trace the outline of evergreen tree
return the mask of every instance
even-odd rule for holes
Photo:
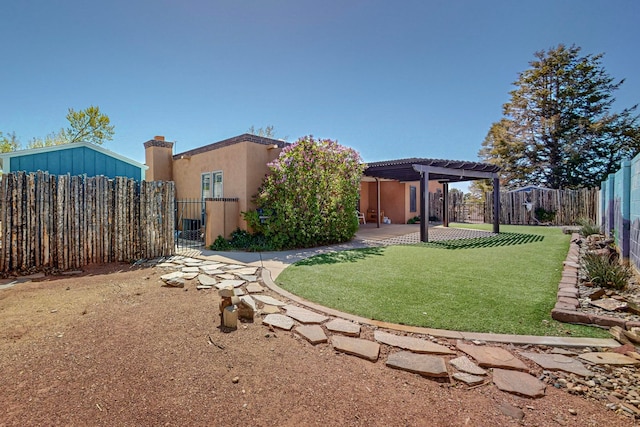
[[[509,102],[503,106],[504,119],[493,124],[478,155],[486,161],[503,167],[503,183],[508,189],[529,183],[554,188],[597,187],[606,175],[618,169],[621,160],[635,156],[640,150],[640,133],[638,125],[638,116],[633,114],[638,105],[623,109],[619,114],[611,111],[615,100],[613,93],[620,88],[625,80],[616,81],[608,75],[601,63],[603,54],[581,56],[579,47],[559,45],[556,49],[536,53],[530,69],[520,73]]]

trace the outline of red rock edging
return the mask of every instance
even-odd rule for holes
[[[634,321],[630,321],[610,316],[589,314],[579,310],[580,306],[578,285],[579,277],[579,246],[577,243],[580,237],[578,233],[574,233],[571,237],[570,247],[566,259],[563,264],[564,266],[560,282],[558,287],[557,302],[551,313],[552,319],[566,323],[575,323],[608,327],[618,326],[629,331],[632,327],[640,327],[640,322]]]

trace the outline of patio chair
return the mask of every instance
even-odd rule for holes
[[[365,214],[357,210],[356,209],[356,214],[358,218],[360,224],[360,219],[364,225],[365,224],[366,224]]]

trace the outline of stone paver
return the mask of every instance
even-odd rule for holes
[[[422,339],[396,335],[376,330],[374,333],[375,340],[384,344],[402,348],[417,353],[448,354],[454,354],[456,353],[447,347]]]
[[[481,368],[474,363],[466,356],[462,356],[451,360],[449,362],[452,366],[458,370],[469,374],[478,375],[486,375],[487,371]]]
[[[532,376],[523,372],[505,369],[493,368],[493,381],[497,388],[503,391],[528,397],[536,398],[544,396],[546,387],[543,382]]]
[[[335,335],[331,337],[331,344],[336,350],[372,361],[377,361],[379,354],[380,346],[379,344],[368,340],[343,336],[339,335]]]
[[[454,373],[452,377],[456,380],[464,383],[471,386],[476,385],[483,383],[486,379],[486,377],[478,376],[463,372]]]
[[[240,296],[240,300],[247,304],[249,306],[255,311],[257,311],[257,309],[255,301],[251,296],[247,295],[242,295],[244,296]]]
[[[235,280],[236,278],[237,277],[233,274],[227,273],[223,273],[221,274],[216,274],[217,278],[224,280]]]
[[[266,304],[263,307],[262,312],[265,314],[273,314],[280,313],[280,309],[277,306]]]
[[[186,267],[182,267],[181,271],[184,273],[197,273],[200,271],[199,267],[195,266],[184,266]]]
[[[217,282],[218,281],[214,278],[205,274],[201,274],[197,276],[197,279],[200,284],[204,286],[215,286]]]
[[[233,271],[235,273],[234,274],[253,275],[256,273],[257,269],[257,267],[242,267],[244,268],[237,269]]]
[[[580,354],[578,357],[592,363],[597,364],[620,365],[640,365],[640,361],[624,355],[613,352],[591,352]]]
[[[294,325],[294,321],[290,317],[280,314],[269,314],[263,319],[263,323],[282,329],[286,330],[290,330]]]
[[[287,305],[283,307],[286,311],[286,315],[296,320],[301,323],[306,324],[319,324],[329,319],[327,316],[321,315],[306,309],[292,305]]]
[[[198,285],[196,287],[197,290],[208,290],[212,288],[212,286]]]
[[[237,287],[241,286],[246,282],[242,280],[222,280],[220,283],[221,286],[226,286]]]
[[[585,377],[592,376],[595,375],[585,367],[582,363],[575,359],[559,354],[532,353],[530,352],[521,352],[520,355],[531,360],[532,360],[543,368],[549,370],[559,370]]]
[[[161,276],[160,275],[160,280],[165,281],[173,279],[181,278],[183,277],[183,273],[180,271],[173,271],[175,272],[168,273]]]
[[[360,325],[340,318],[337,318],[326,323],[325,326],[329,331],[345,335],[354,337],[358,337],[360,333]]]
[[[185,273],[183,274],[183,278],[186,280],[191,280],[197,277],[200,274],[197,272],[188,272],[190,273]]]
[[[317,325],[303,325],[296,328],[295,331],[312,344],[324,343],[328,341],[328,339],[321,326]]]
[[[254,282],[258,280],[258,277],[255,275],[251,275],[239,274],[235,271],[234,270],[234,274],[241,279],[246,281],[249,282]]]
[[[287,305],[285,303],[274,298],[270,296],[262,295],[255,295],[252,297],[258,301],[264,304],[266,304],[274,306],[283,306]]]
[[[225,270],[235,270],[239,269],[246,268],[246,266],[234,264],[222,264],[221,267],[222,268]]]
[[[245,295],[245,291],[241,288],[234,288],[234,295],[237,296],[241,296]]]
[[[510,369],[528,372],[529,370],[527,366],[515,356],[506,350],[498,347],[480,346],[466,344],[461,341],[457,341],[457,347],[462,351],[475,359],[480,367],[488,367]]]
[[[617,300],[612,298],[599,299],[601,300],[590,301],[590,304],[608,311],[619,311],[624,309],[627,307],[627,303],[622,301]]]
[[[408,351],[400,351],[389,355],[387,360],[386,365],[393,368],[404,370],[422,375],[423,376],[440,378],[449,376],[446,368],[446,364],[443,358],[426,354],[418,354]]]
[[[253,283],[249,283],[246,285],[246,289],[248,293],[260,293],[264,291],[264,287],[262,287],[259,283],[255,282],[251,282]]]
[[[205,267],[200,267],[200,271],[206,274],[213,275],[219,274],[223,274],[225,272],[224,271],[219,269],[213,268],[207,268],[210,266],[203,266]]]

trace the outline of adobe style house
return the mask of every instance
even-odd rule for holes
[[[238,136],[173,155],[173,142],[166,141],[163,136],[157,136],[144,143],[147,169],[145,180],[150,181],[158,180],[175,181],[176,200],[191,199],[190,203],[178,204],[176,212],[176,228],[183,233],[187,230],[198,235],[204,234],[204,242],[208,247],[220,235],[227,238],[236,228],[247,229],[242,213],[256,208],[252,201],[269,169],[267,164],[277,158],[289,142],[248,134]],[[357,209],[365,215],[365,220],[380,225],[386,216],[391,223],[405,223],[414,216],[429,217],[428,203],[423,203],[421,194],[442,192],[442,203],[447,204],[448,183],[477,179],[497,178],[498,167],[480,163],[418,158],[411,158],[371,163],[367,164],[360,186],[360,200]],[[426,221],[421,221],[421,239],[428,239]],[[447,226],[448,218],[441,218]]]
[[[290,144],[284,141],[248,134],[244,134],[173,155],[173,142],[165,141],[164,136],[156,136],[145,143],[146,181],[162,180],[175,181],[176,200],[192,199],[201,201],[205,215],[191,213],[187,214],[177,213],[176,225],[179,229],[188,223],[199,228],[204,227],[205,237],[205,245],[209,245],[220,235],[227,237],[238,227],[247,229],[241,213],[255,208],[252,200],[268,170],[267,164],[276,159],[284,147]]]
[[[396,180],[381,179],[377,180],[375,178],[364,175],[362,178],[360,186],[360,194],[359,211],[365,215],[365,219],[367,223],[377,223],[378,200],[380,203],[380,222],[384,222],[384,218],[388,219],[390,223],[399,224],[406,224],[408,220],[420,215],[420,181],[403,182]],[[437,193],[443,191],[443,185],[436,181],[429,181],[429,193]]]

